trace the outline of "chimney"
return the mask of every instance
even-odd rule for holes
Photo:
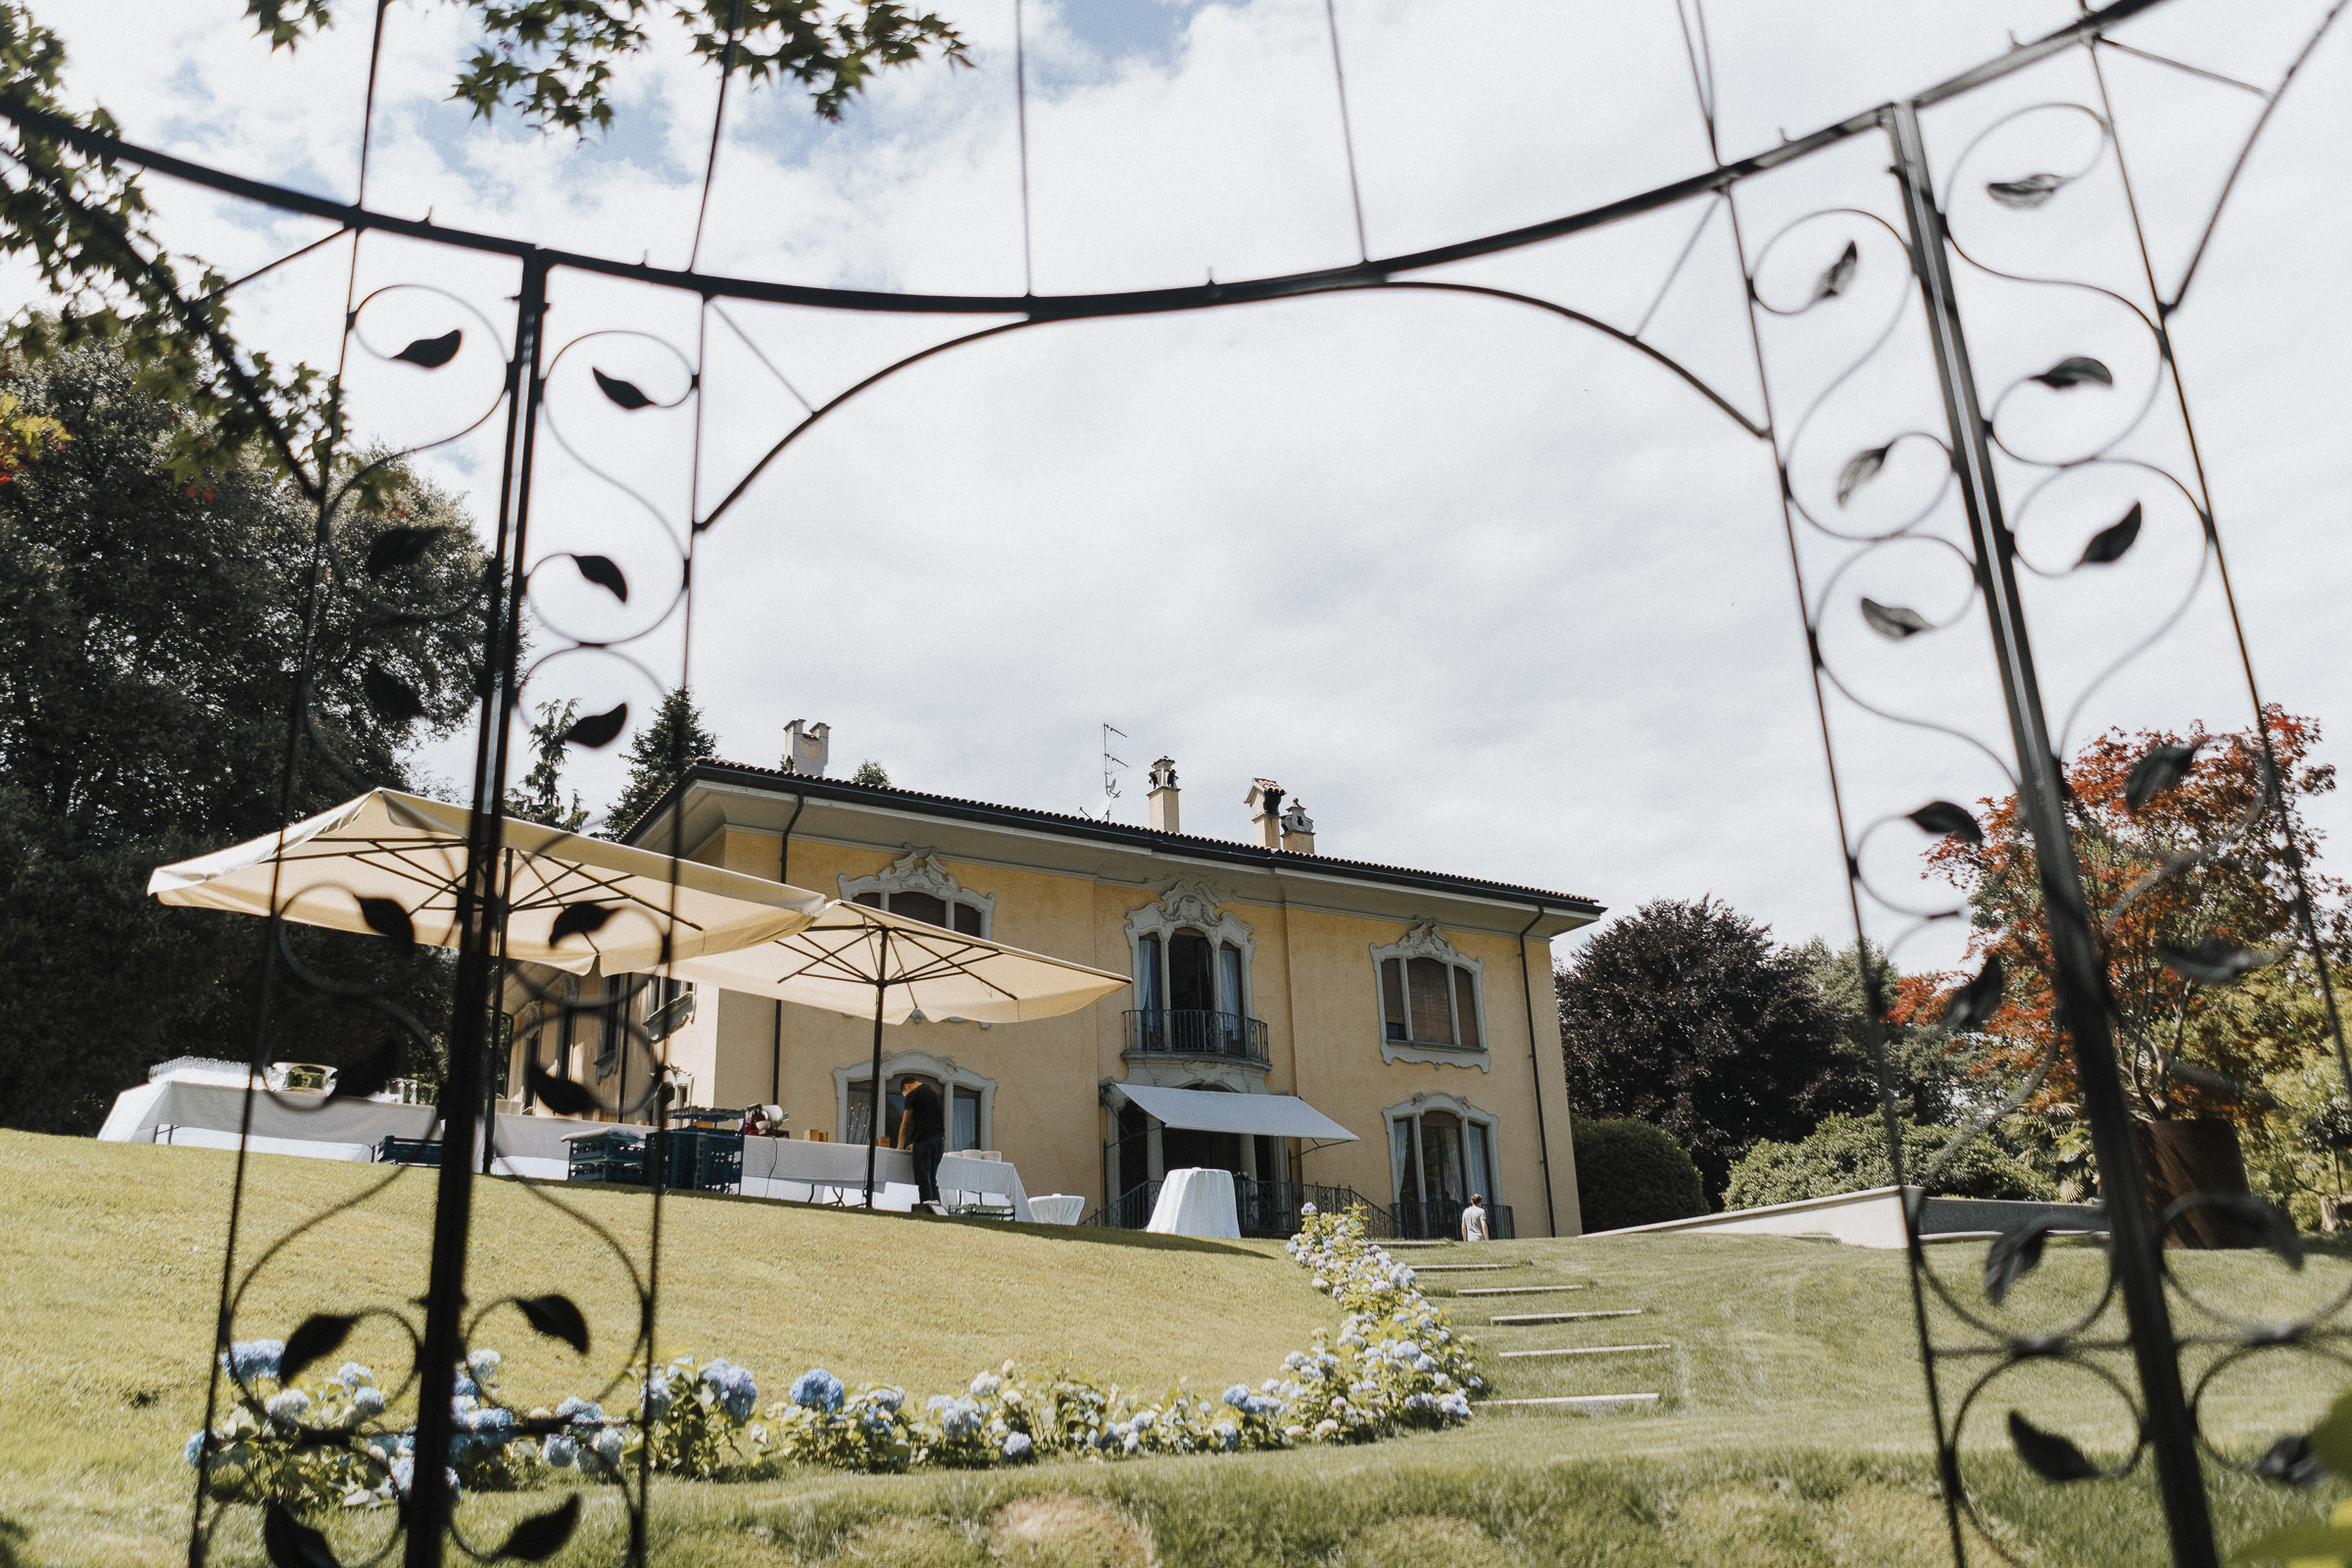
[[[781,765],[782,771],[821,777],[825,774],[829,760],[829,723],[819,722],[811,725],[797,717],[785,726],[786,744]]]
[[[1149,824],[1152,830],[1169,833],[1180,833],[1179,795],[1177,776],[1172,759],[1162,756],[1152,767],[1149,774],[1150,789],[1148,796]]]
[[[1245,803],[1250,808],[1258,841],[1263,847],[1273,850],[1281,849],[1280,822],[1285,792],[1277,782],[1263,778],[1255,778]]]
[[[1286,852],[1312,856],[1315,852],[1314,824],[1304,811],[1302,804],[1294,799],[1280,819],[1282,840],[1281,847]]]

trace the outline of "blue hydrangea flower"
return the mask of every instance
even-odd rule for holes
[[[371,1385],[375,1382],[371,1369],[357,1362],[345,1361],[340,1367],[332,1380],[348,1390],[354,1390],[365,1385]]]
[[[1225,1451],[1233,1451],[1238,1447],[1239,1430],[1235,1425],[1229,1422],[1219,1422],[1211,1430]]]
[[[1003,1378],[994,1372],[983,1372],[974,1378],[969,1386],[969,1394],[976,1398],[987,1398],[995,1396],[1003,1387]]]
[[[413,1485],[415,1470],[414,1456],[403,1455],[394,1459],[389,1467],[390,1479],[393,1488],[402,1495],[408,1494]]]
[[[884,1387],[871,1390],[867,1396],[878,1407],[894,1413],[903,1407],[906,1396],[906,1391],[893,1387]]]
[[[198,1431],[190,1435],[183,1449],[183,1461],[190,1466],[198,1464],[203,1451],[206,1436],[206,1432]]]
[[[1025,1433],[1013,1432],[1004,1439],[1002,1450],[1007,1460],[1017,1462],[1026,1458],[1031,1454],[1033,1447],[1032,1441]]]
[[[753,1375],[748,1369],[727,1365],[717,1379],[706,1378],[712,1386],[721,1408],[733,1421],[742,1422],[750,1417],[757,1405],[758,1389]],[[840,1396],[836,1391],[832,1408],[839,1408]]]
[[[575,1396],[566,1396],[555,1410],[556,1419],[576,1424],[593,1424],[603,1422],[604,1414],[600,1405]]]
[[[502,1354],[492,1348],[472,1350],[466,1358],[467,1371],[476,1382],[483,1383],[494,1381],[502,1364]]]
[[[283,1342],[275,1340],[257,1340],[233,1343],[223,1359],[226,1367],[239,1383],[249,1383],[262,1378],[275,1379],[278,1375],[284,1348]]]
[[[547,1463],[558,1469],[572,1467],[576,1460],[578,1451],[575,1440],[562,1435],[550,1435],[542,1445],[542,1454]]]
[[[1155,1425],[1157,1417],[1156,1412],[1151,1409],[1138,1411],[1132,1418],[1132,1424],[1135,1429],[1141,1431],[1149,1431]]]
[[[609,1464],[614,1464],[619,1460],[623,1446],[622,1436],[616,1428],[605,1427],[597,1433],[589,1446],[595,1453]]]
[[[668,1376],[658,1374],[646,1379],[643,1386],[645,1418],[654,1421],[664,1419],[673,1405],[674,1396]]]
[[[470,1397],[478,1395],[479,1389],[472,1379],[460,1373],[455,1379],[453,1386],[454,1396]]]
[[[791,1386],[788,1396],[796,1405],[829,1414],[837,1412],[841,1408],[845,1390],[840,1379],[821,1367],[804,1372]]]
[[[293,1425],[311,1408],[310,1396],[298,1389],[285,1389],[273,1395],[266,1401],[265,1408],[271,1420]]]
[[[362,1385],[351,1396],[351,1412],[355,1420],[368,1419],[382,1412],[386,1404],[386,1397],[381,1390],[370,1385]]]
[[[1280,1398],[1264,1396],[1252,1396],[1246,1400],[1243,1407],[1248,1414],[1255,1416],[1268,1416],[1279,1412],[1283,1406],[1283,1402]]]
[[[1241,1407],[1250,1396],[1250,1392],[1246,1385],[1237,1383],[1226,1390],[1221,1397],[1227,1406]]]

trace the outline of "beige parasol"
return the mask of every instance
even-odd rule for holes
[[[674,965],[678,978],[873,1019],[873,1053],[865,1203],[872,1205],[873,1156],[881,1121],[881,1026],[925,1017],[994,1023],[1038,1019],[1071,1012],[1130,983],[1125,976],[968,936],[867,906],[835,902],[810,924],[774,940],[722,953],[707,953]]]
[[[652,971],[690,956],[770,942],[806,926],[826,907],[821,894],[513,818],[505,818],[497,887],[507,906],[503,956],[582,974],[601,962],[605,973]],[[454,949],[461,941],[456,907],[467,865],[468,808],[380,788],[282,830],[216,853],[156,869],[148,891],[165,904],[268,915],[273,904],[288,921],[348,931],[413,936],[417,943]]]

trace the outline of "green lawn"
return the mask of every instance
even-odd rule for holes
[[[1658,1392],[1655,1409],[1606,1415],[1490,1410],[1462,1430],[1355,1448],[897,1478],[804,1474],[734,1486],[665,1486],[657,1494],[658,1561],[680,1564],[1932,1564],[1943,1548],[1902,1258],[1796,1240],[1665,1237],[1448,1248],[1411,1260],[1506,1263],[1502,1271],[1423,1276],[1432,1290],[1580,1284],[1572,1293],[1447,1300],[1456,1322],[1482,1337],[1498,1396]],[[1184,1244],[1125,1234],[879,1218],[735,1200],[685,1199],[665,1205],[661,1345],[751,1365],[770,1395],[808,1364],[940,1393],[1009,1355],[1038,1368],[1063,1361],[1134,1387],[1256,1381],[1335,1315],[1274,1244]],[[174,1561],[188,1504],[179,1444],[198,1422],[229,1156],[0,1134],[0,1568]],[[2002,1376],[1981,1397],[1966,1462],[1986,1528],[2023,1560],[2056,1565],[2153,1563],[2162,1551],[2145,1477],[2052,1490],[2011,1460],[2001,1423],[2010,1407],[2110,1452],[2126,1428],[2085,1373],[2043,1366]],[[239,1333],[281,1337],[309,1309],[410,1298],[419,1292],[430,1172],[307,1231],[262,1271]],[[567,1288],[605,1334],[590,1363],[608,1369],[629,1322],[626,1275],[606,1243],[517,1183],[479,1188],[475,1296]],[[2335,1385],[2308,1357],[2284,1348],[2255,1357],[2216,1384],[2206,1431],[2243,1453],[2313,1421]],[[2205,1254],[2176,1260],[2189,1287],[2273,1318],[2352,1279],[2343,1258],[2318,1255],[2301,1277],[2261,1256]],[[376,1169],[263,1157],[249,1192],[246,1236],[257,1247],[380,1178]],[[598,1374],[508,1318],[485,1338],[508,1351],[509,1394],[525,1404],[597,1390]],[[2056,1248],[2011,1298],[2016,1323],[2040,1322],[2095,1285],[2096,1253]],[[2215,1494],[2230,1540],[2319,1510],[2323,1497],[2223,1482]],[[561,1191],[641,1258],[648,1202],[640,1194]],[[618,1510],[599,1492],[569,1562],[604,1562]],[[1633,1310],[1637,1315],[1529,1328],[1483,1327],[1496,1312]],[[1658,1343],[1671,1348],[1624,1355],[1499,1359],[1498,1349]],[[1935,1254],[1966,1301],[1983,1249],[1964,1244]],[[473,1499],[483,1533],[544,1497]],[[216,1562],[258,1562],[250,1529],[223,1538]],[[393,1368],[404,1355],[381,1336],[345,1352]],[[354,1546],[381,1517],[347,1522]]]

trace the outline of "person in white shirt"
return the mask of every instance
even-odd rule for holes
[[[1483,1205],[1483,1195],[1473,1194],[1461,1216],[1461,1239],[1465,1242],[1485,1242],[1491,1240],[1488,1218]]]

